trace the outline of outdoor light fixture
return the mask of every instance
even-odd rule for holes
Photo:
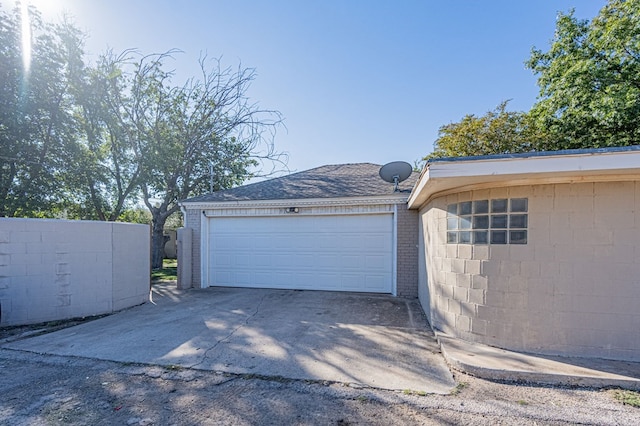
[[[285,209],[286,214],[287,213],[299,213],[299,208],[297,207],[289,207]]]

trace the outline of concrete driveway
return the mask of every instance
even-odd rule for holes
[[[384,295],[306,291],[218,288],[178,292],[173,285],[154,286],[151,302],[107,317],[52,333],[4,344],[3,348],[67,356],[75,356],[115,361],[187,367],[228,373],[349,383],[384,389],[422,391],[430,393],[448,393],[455,384],[418,302]]]

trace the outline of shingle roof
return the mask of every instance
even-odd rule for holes
[[[215,202],[261,200],[354,197],[379,196],[390,195],[394,193],[394,185],[382,180],[379,175],[380,165],[368,163],[328,165],[268,180],[184,200],[184,202]],[[406,192],[408,196],[419,176],[415,171],[408,179],[400,183],[399,188],[402,192]]]

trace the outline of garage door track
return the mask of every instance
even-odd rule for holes
[[[433,393],[448,393],[455,384],[417,300],[397,298],[386,295],[307,291],[222,288],[180,291],[169,285],[156,285],[152,292],[152,302],[113,315],[52,333],[4,344],[3,348],[67,356],[75,356],[125,362],[175,366],[265,377],[336,382],[394,390],[409,390]]]

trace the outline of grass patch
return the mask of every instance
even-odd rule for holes
[[[425,391],[416,391],[408,389],[405,389],[401,392],[405,395],[425,396],[427,395],[427,392]]]
[[[632,406],[640,409],[640,392],[633,391],[627,390],[617,389],[612,391],[614,398],[623,404]]]
[[[153,270],[151,276],[152,281],[173,281],[177,280],[177,259],[163,259],[163,267],[160,269]]]
[[[467,382],[459,382],[454,389],[450,391],[450,395],[456,395],[460,394],[462,390],[469,386],[469,383]]]

